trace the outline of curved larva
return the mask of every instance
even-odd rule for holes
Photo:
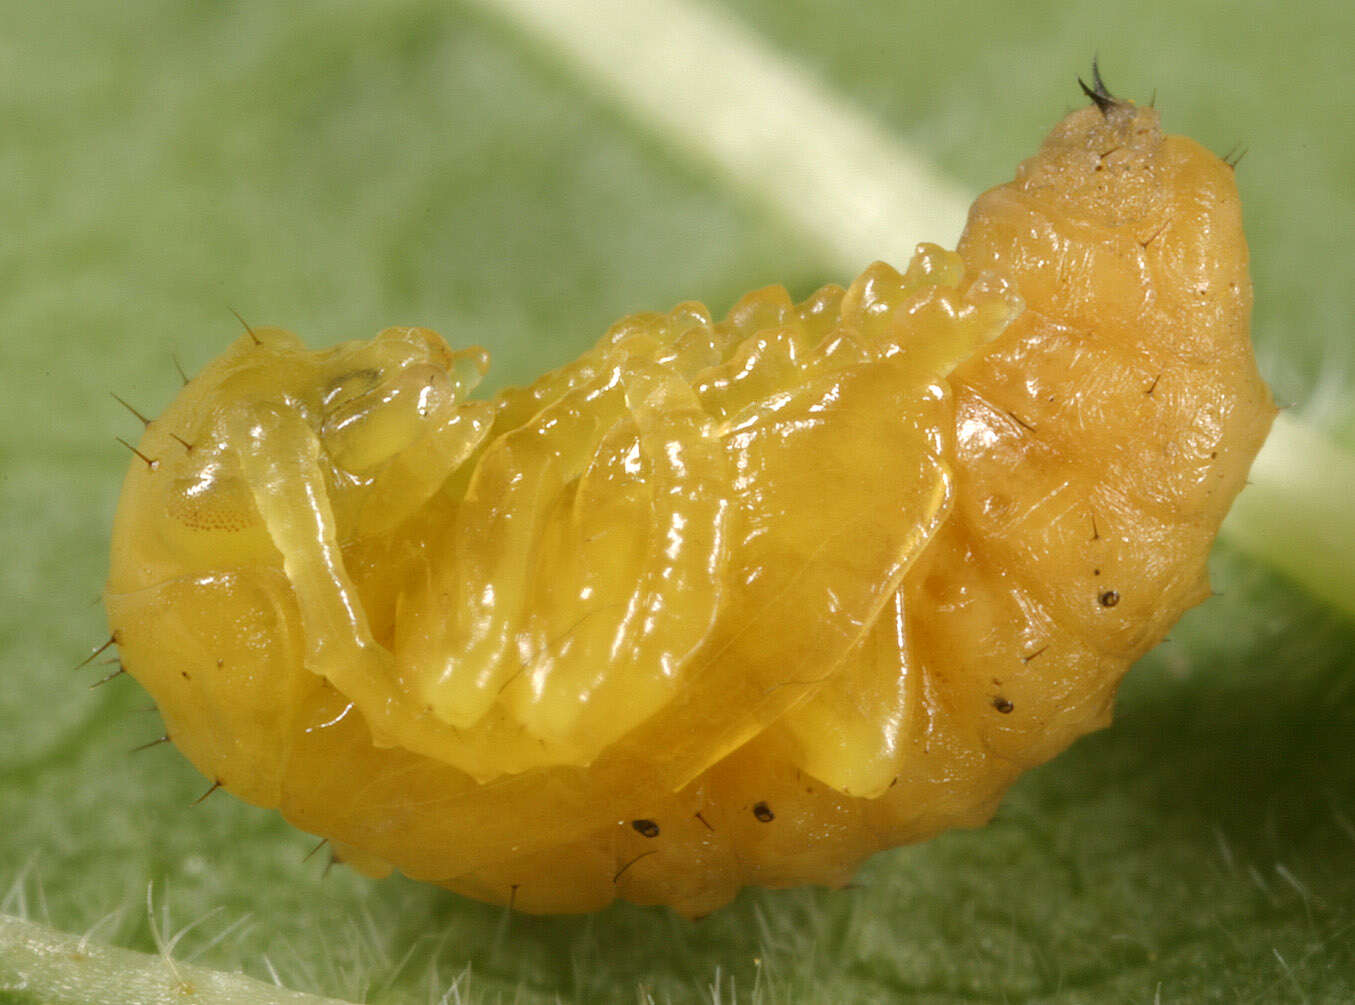
[[[797,306],[776,286],[748,295],[718,324],[697,303],[622,320],[580,360],[485,402],[467,397],[488,365],[480,349],[453,351],[434,333],[407,327],[317,353],[276,329],[251,333],[205,370],[146,432],[118,509],[106,602],[124,665],[153,693],[178,748],[220,785],[330,839],[342,857],[369,872],[395,867],[470,895],[540,912],[595,910],[617,896],[700,915],[748,885],[839,884],[873,851],[986,820],[1012,778],[1105,721],[1121,673],[1207,592],[1205,553],[1275,414],[1250,350],[1247,255],[1231,168],[1188,139],[1162,135],[1155,112],[1099,95],[1098,105],[1069,115],[1011,181],[979,198],[956,254],[924,244],[904,275],[876,263],[846,290],[828,286]]]

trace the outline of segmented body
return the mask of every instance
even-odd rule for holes
[[[1111,100],[1068,116],[1015,179],[978,200],[956,254],[924,245],[904,275],[877,263],[845,290],[828,286],[798,306],[777,286],[748,295],[718,324],[697,303],[623,320],[578,361],[486,402],[467,398],[488,361],[420,329],[390,329],[371,342],[312,353],[274,329],[244,336],[149,427],[123,489],[106,602],[124,664],[157,699],[172,739],[206,776],[330,840],[348,862],[372,872],[388,868],[533,912],[591,911],[618,897],[701,915],[747,885],[842,884],[871,852],[985,820],[1012,779],[1106,721],[1120,675],[1208,590],[1204,558],[1275,412],[1251,355],[1246,247],[1230,167],[1189,140],[1162,135],[1154,111]]]

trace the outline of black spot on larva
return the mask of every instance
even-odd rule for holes
[[[1084,94],[1093,102],[1103,115],[1107,114],[1110,108],[1117,104],[1118,100],[1114,95],[1110,93],[1099,72],[1098,60],[1094,57],[1092,65],[1092,82],[1090,86],[1079,77],[1078,82]]]
[[[655,821],[647,819],[638,819],[631,822],[633,829],[646,838],[653,838],[658,837],[660,833],[660,829],[658,825]]]
[[[993,706],[999,713],[1008,714],[1012,712],[1014,708],[1013,703],[1005,697],[999,696],[994,698],[992,702]]]
[[[758,802],[753,806],[752,811],[757,820],[764,823],[770,822],[775,819],[775,815],[766,802]]]
[[[1116,606],[1120,600],[1120,596],[1116,590],[1106,590],[1099,595],[1098,600],[1101,605],[1108,608]]]
[[[707,829],[713,831],[714,829],[712,825],[705,818],[699,810],[694,815],[696,819],[700,820]]]

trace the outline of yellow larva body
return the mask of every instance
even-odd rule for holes
[[[123,489],[105,602],[124,665],[156,698],[173,741],[207,777],[329,839],[345,860],[372,873],[391,867],[470,895],[539,912],[591,911],[618,897],[701,915],[749,885],[842,884],[871,852],[986,820],[1011,780],[1105,721],[1122,672],[1207,592],[1205,554],[1275,414],[1250,352],[1247,256],[1231,168],[1190,140],[1162,135],[1154,111],[1114,101],[1069,115],[1012,182],[980,197],[957,253],[923,245],[904,275],[875,264],[845,291],[829,286],[798,306],[777,286],[748,295],[718,324],[697,303],[623,320],[578,361],[485,402],[467,398],[488,362],[480,350],[452,351],[433,333],[408,328],[316,353],[275,329],[242,338],[149,427]]]

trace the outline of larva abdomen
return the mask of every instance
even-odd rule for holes
[[[389,868],[530,911],[591,911],[617,896],[700,915],[748,884],[842,883],[872,851],[985,820],[1010,780],[1106,720],[1119,676],[1207,591],[1204,557],[1275,412],[1251,357],[1246,249],[1230,167],[1188,140],[1161,135],[1155,112],[1109,99],[1067,117],[1012,182],[978,200],[957,254],[924,245],[904,275],[877,263],[846,290],[829,286],[798,306],[778,287],[751,293],[717,325],[697,303],[623,320],[578,361],[486,402],[467,398],[487,361],[416,328],[312,354],[283,332],[252,332],[193,382],[146,434],[120,506],[106,603],[125,666],[155,695],[173,739],[198,768],[236,793],[331,839],[344,859],[371,872]]]

